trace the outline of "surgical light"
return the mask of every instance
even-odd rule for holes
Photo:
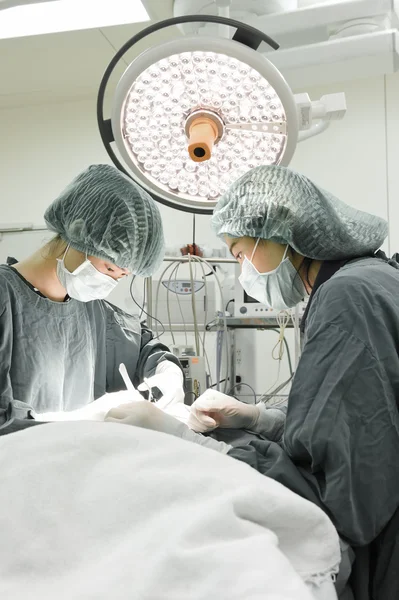
[[[257,49],[263,40],[276,50],[279,46],[264,33],[243,23],[222,17],[204,15],[173,18],[150,26],[129,40],[117,53],[105,72],[98,94],[97,113],[99,128],[106,150],[116,166],[132,178],[162,203],[185,211],[209,214],[220,196],[235,180],[254,167],[266,164],[288,165],[294,153],[298,139],[298,109],[293,94],[279,71]],[[106,86],[115,66],[128,50],[140,40],[161,29],[178,23],[208,21],[236,28],[233,38],[189,36],[151,46],[131,62],[116,87],[110,120],[104,119],[103,106]],[[114,143],[127,168],[123,166],[110,144]]]

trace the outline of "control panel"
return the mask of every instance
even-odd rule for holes
[[[162,282],[163,286],[171,292],[181,295],[192,294],[192,289],[196,293],[202,289],[205,285],[203,281],[193,281],[193,288],[190,281],[184,280],[176,280],[170,279],[172,280],[163,280]]]

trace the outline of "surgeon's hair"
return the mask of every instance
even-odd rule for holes
[[[309,279],[309,276],[310,268],[314,260],[308,257],[304,257],[301,263],[297,269],[296,268],[297,273],[296,277],[298,277],[302,278],[300,273],[304,273],[306,280],[306,282],[310,289],[313,289],[313,285],[311,283]],[[299,254],[290,246],[289,245],[289,250],[292,256],[296,256]]]
[[[46,259],[55,258],[61,258],[65,251],[67,244],[59,234],[57,234],[44,246],[43,251],[46,253],[42,255]]]

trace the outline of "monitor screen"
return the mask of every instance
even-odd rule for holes
[[[248,295],[244,289],[244,303],[259,303],[258,301]]]

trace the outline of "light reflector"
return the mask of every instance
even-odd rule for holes
[[[152,49],[139,56],[128,68],[118,85],[112,121],[113,132],[118,148],[135,175],[148,190],[165,198],[189,205],[210,206],[237,179],[249,170],[262,164],[288,164],[295,148],[297,137],[297,115],[293,96],[281,75],[268,60],[255,51],[231,40],[207,39],[208,50],[201,50],[205,42],[196,38],[177,40],[178,47],[185,46],[182,52],[174,52],[176,41]],[[188,150],[187,125],[195,114],[201,114],[215,121],[221,133],[212,150],[211,157],[203,162],[191,160]]]

